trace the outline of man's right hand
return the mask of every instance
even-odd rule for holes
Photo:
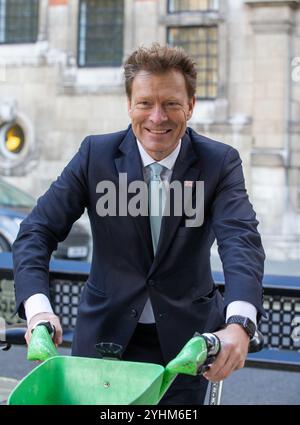
[[[32,331],[35,327],[37,323],[41,321],[50,322],[55,328],[55,334],[53,338],[54,344],[55,342],[56,347],[62,343],[62,329],[59,318],[55,314],[51,313],[41,313],[34,315],[31,319],[28,325],[25,337],[27,344],[28,345],[32,335]]]

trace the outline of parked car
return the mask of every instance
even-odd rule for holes
[[[0,252],[10,251],[19,229],[20,224],[32,209],[36,203],[35,199],[30,195],[1,179],[0,180]],[[62,242],[58,244],[58,249],[52,254],[56,258],[62,259],[83,260],[87,260],[88,258],[90,246],[90,236],[88,232],[82,224],[78,222],[74,223],[70,232],[66,239]]]

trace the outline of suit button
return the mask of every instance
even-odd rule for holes
[[[131,312],[131,317],[136,317],[137,315],[137,310],[136,309],[132,309]]]
[[[155,286],[155,281],[153,280],[149,280],[148,283],[149,286]]]

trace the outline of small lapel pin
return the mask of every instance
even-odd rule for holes
[[[193,186],[193,181],[184,181],[184,186],[187,187],[192,188]]]

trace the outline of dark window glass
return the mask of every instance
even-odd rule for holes
[[[219,0],[168,0],[168,12],[172,13],[172,12],[195,11],[209,11],[218,10],[219,6]]]
[[[210,27],[172,27],[168,28],[168,44],[181,47],[195,60],[198,73],[197,84],[197,97],[205,99],[213,99],[217,97],[218,77],[218,29],[215,25]]]
[[[38,18],[39,0],[0,0],[0,43],[33,43],[37,41],[38,29]]]
[[[121,66],[123,57],[123,42],[124,0],[80,0],[79,19],[78,42],[78,66]]]
[[[36,202],[33,197],[26,193],[11,185],[7,183],[0,179],[0,207],[10,207],[33,208]]]

